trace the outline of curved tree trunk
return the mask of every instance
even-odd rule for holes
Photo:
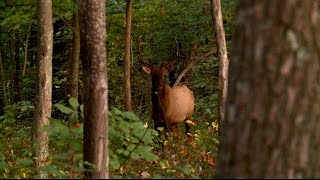
[[[84,150],[83,148],[84,157],[85,178],[100,179],[108,178],[108,145],[107,147],[108,139],[108,94],[106,60],[106,35],[105,0],[94,1],[90,0],[82,0],[80,3],[80,13],[81,59],[83,63],[84,93]],[[97,167],[93,169],[86,162],[93,164]]]
[[[219,123],[218,121],[219,127],[219,134],[221,134],[221,122],[223,122],[225,118],[225,106],[227,97],[228,79],[228,70],[229,62],[227,54],[227,49],[224,29],[221,8],[221,1],[219,0],[211,0],[212,10],[212,18],[214,22],[214,26],[216,39],[216,44],[218,53],[219,63]]]
[[[130,64],[130,53],[131,35],[131,28],[132,10],[132,0],[127,0],[126,19],[126,27],[125,44],[124,59],[124,63],[125,85],[125,97],[124,95],[125,109],[128,111],[132,110],[131,109],[131,94],[130,71],[131,67]]]
[[[320,142],[320,109],[319,78],[320,68],[319,64],[320,52],[320,37],[319,33],[320,16],[319,1],[309,0],[302,1],[280,0],[263,0],[255,1],[241,0],[234,39],[232,57],[230,61],[229,88],[225,122],[223,122],[223,138],[221,142],[222,147],[219,152],[218,177],[229,178],[320,178],[320,158],[319,154]]]
[[[38,32],[39,37],[37,55],[37,72],[38,76],[37,83],[37,91],[35,116],[33,130],[33,144],[34,142],[33,150],[36,166],[41,167],[46,166],[46,164],[49,152],[48,145],[49,141],[48,132],[46,131],[39,131],[39,129],[45,126],[49,125],[49,118],[51,117],[52,101],[52,61],[53,39],[52,9],[52,0],[41,0],[37,2],[38,18]],[[45,172],[39,169],[39,174],[40,178],[48,178]]]

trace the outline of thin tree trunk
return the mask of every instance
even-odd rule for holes
[[[52,8],[52,0],[43,0],[37,2],[38,18],[38,28],[39,34],[37,57],[37,72],[38,76],[36,89],[37,91],[35,116],[33,130],[33,144],[34,142],[33,150],[35,159],[35,163],[37,167],[42,167],[46,166],[47,160],[49,154],[48,147],[49,139],[47,131],[39,131],[39,129],[45,126],[49,125],[49,118],[51,117],[52,101],[52,62],[53,40]],[[39,178],[48,178],[47,174],[43,171],[39,169]]]
[[[74,27],[73,36],[73,41],[72,58],[70,70],[70,96],[76,98],[77,100],[78,96],[78,82],[80,58],[80,38],[79,19],[79,15],[77,11],[73,13],[73,29]]]
[[[81,58],[83,62],[84,90],[84,146],[83,153],[85,173],[86,178],[99,179],[108,178],[108,117],[108,91],[107,80],[106,57],[106,33],[105,0],[94,1],[90,0],[82,0],[80,3],[80,22]],[[85,162],[88,162],[95,165],[94,169]]]
[[[320,25],[320,1],[308,0],[302,1],[280,0],[261,0],[257,1],[241,0],[234,35],[232,56],[230,60],[229,88],[225,121],[223,123],[221,146],[219,150],[217,177],[223,178],[284,179],[320,178],[320,156],[319,152],[320,146],[320,96],[319,92],[320,84],[319,78],[320,68]]]
[[[127,0],[126,19],[126,33],[125,37],[126,41],[125,41],[124,60],[124,65],[125,83],[125,94],[124,98],[125,104],[125,108],[127,111],[131,111],[131,95],[130,70],[131,69],[130,62],[130,51],[131,35],[131,31],[132,7],[132,0]]]
[[[15,39],[15,68],[14,85],[14,90],[15,94],[14,98],[15,102],[21,101],[21,95],[20,90],[21,92],[20,81],[21,74],[20,59],[20,45],[19,34],[20,33],[16,32]]]
[[[30,22],[27,32],[26,36],[25,45],[24,60],[22,73],[22,77],[24,77],[27,63],[28,53],[28,42],[29,38],[32,25],[32,22]]]
[[[212,10],[212,18],[214,22],[214,26],[216,39],[216,44],[218,53],[219,63],[219,123],[218,121],[219,127],[219,135],[221,131],[221,122],[223,122],[225,118],[225,106],[227,97],[228,79],[228,70],[229,62],[227,54],[227,49],[226,44],[225,33],[223,25],[223,22],[221,8],[221,1],[219,0],[211,0]]]
[[[10,104],[14,103],[15,91],[14,83],[15,77],[15,67],[16,63],[14,53],[14,32],[11,30],[10,29],[9,36],[9,45],[10,61]]]
[[[6,85],[4,74],[3,64],[2,55],[0,51],[0,73],[1,79],[2,91],[4,102],[5,107],[7,104],[8,106],[9,101],[8,103],[8,99],[6,91],[6,87],[5,83]]]

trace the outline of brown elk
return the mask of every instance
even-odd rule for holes
[[[166,71],[173,65],[167,65],[159,67],[148,65],[144,63],[142,65],[144,72],[151,75],[152,79],[152,90],[151,94],[152,106],[152,119],[154,120],[155,130],[159,127],[163,127],[167,130],[181,122],[185,121],[186,130],[187,135],[189,131],[189,126],[186,121],[192,114],[194,110],[194,96],[192,91],[185,85],[179,85],[171,87],[167,84],[165,77]]]

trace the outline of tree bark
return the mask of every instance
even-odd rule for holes
[[[97,178],[101,179],[108,178],[108,108],[108,93],[106,63],[106,45],[105,0],[96,1],[86,0],[82,0],[80,3],[80,20],[81,58],[83,62],[84,90],[84,151],[84,158],[85,178]],[[85,162],[88,162],[95,165],[94,169]]]
[[[1,78],[2,92],[3,97],[4,101],[4,103],[5,107],[9,103],[6,91],[6,87],[5,83],[6,85],[4,74],[3,64],[2,55],[0,51],[0,74]]]
[[[16,74],[15,75],[16,63],[14,53],[14,34],[13,30],[10,30],[9,35],[9,46],[10,62],[10,104],[14,103],[15,91],[15,86],[14,88],[15,83],[14,82]]]
[[[225,106],[227,97],[228,79],[228,70],[229,62],[227,54],[227,49],[224,29],[221,8],[221,1],[219,0],[211,0],[212,12],[212,16],[215,32],[216,40],[216,44],[218,53],[219,65],[219,118],[219,123],[218,121],[219,129],[219,134],[221,134],[221,122],[223,122],[225,118]]]
[[[74,27],[73,36],[73,41],[72,58],[70,70],[70,96],[76,98],[77,100],[78,96],[78,81],[79,73],[80,55],[80,37],[79,18],[79,14],[77,10],[75,11],[73,15],[73,29]]]
[[[217,176],[222,178],[320,178],[320,158],[319,154],[320,142],[320,133],[319,79],[320,37],[319,33],[320,27],[320,2],[311,0],[300,1],[282,0],[261,0],[257,1],[241,0],[235,31],[233,49],[230,65],[230,76],[226,114],[226,118],[223,124],[221,146],[219,153]]]
[[[16,32],[15,37],[15,68],[14,85],[14,94],[15,92],[14,98],[15,102],[21,101],[21,95],[20,90],[21,92],[20,81],[21,75],[20,58],[20,47],[19,34],[20,33]]]
[[[36,90],[37,90],[35,117],[33,127],[33,139],[34,147],[33,151],[35,158],[35,163],[37,167],[42,167],[46,166],[46,164],[49,152],[48,145],[49,141],[48,132],[46,131],[39,131],[39,129],[45,126],[49,125],[49,118],[51,117],[52,101],[52,62],[53,40],[52,8],[52,0],[41,0],[37,2],[38,18],[38,27],[39,35],[37,55],[37,75],[38,73],[37,81],[37,85]],[[46,173],[39,169],[39,176],[42,178],[48,178]]]
[[[126,27],[125,42],[124,59],[124,63],[125,85],[125,97],[124,95],[125,108],[127,111],[131,111],[131,95],[130,70],[131,69],[130,62],[130,53],[131,35],[131,31],[132,7],[132,0],[127,0],[126,17]]]
[[[28,48],[29,40],[28,42],[29,38],[32,25],[32,20],[29,25],[28,29],[26,33],[25,47],[24,56],[24,60],[22,73],[22,77],[23,77],[25,76],[25,72],[27,63],[28,55]]]

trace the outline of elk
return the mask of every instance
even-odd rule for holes
[[[166,81],[165,76],[166,72],[170,69],[172,65],[166,65],[159,67],[147,65],[146,63],[143,63],[142,66],[143,71],[150,75],[152,79],[152,90],[151,94],[152,106],[152,118],[154,121],[155,130],[159,127],[163,127],[167,130],[181,122],[185,121],[186,131],[187,136],[189,132],[189,125],[186,121],[192,114],[194,110],[194,103],[195,99],[192,91],[185,85],[179,85],[170,87]]]

